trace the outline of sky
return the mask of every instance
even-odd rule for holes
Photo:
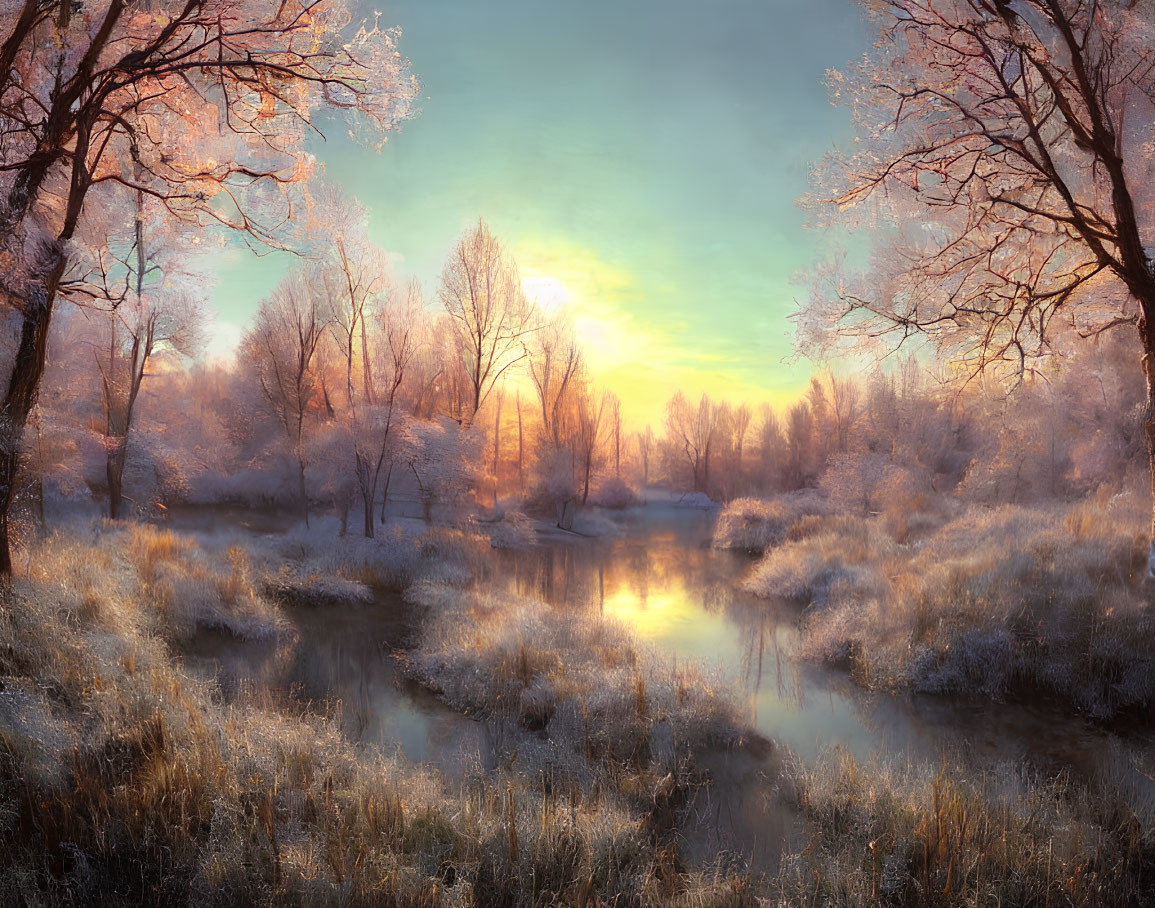
[[[527,291],[548,306],[567,306],[575,321],[594,378],[623,397],[623,417],[634,426],[661,422],[664,402],[675,390],[782,404],[801,390],[813,365],[793,356],[791,314],[806,293],[804,271],[826,241],[795,203],[808,189],[808,170],[828,151],[851,140],[849,112],[829,105],[824,73],[861,56],[870,44],[863,18],[854,0],[477,0],[402,0],[375,5],[383,24],[402,27],[399,45],[421,82],[420,113],[392,135],[380,154],[337,137],[312,147],[328,176],[369,208],[372,238],[390,253],[400,283],[415,275],[434,302],[443,262],[459,235],[482,216],[518,261]],[[238,249],[221,256],[213,298],[218,314],[214,351],[227,350],[290,262],[281,256],[254,257]]]

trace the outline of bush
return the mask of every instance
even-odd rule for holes
[[[731,549],[761,554],[769,548],[779,545],[787,538],[788,531],[797,521],[806,516],[830,513],[830,508],[823,497],[811,492],[803,491],[780,496],[769,501],[750,498],[739,498],[729,503],[719,516],[714,532],[713,543],[716,548]]]
[[[1015,506],[967,509],[917,544],[899,544],[886,532],[887,518],[807,518],[794,525],[785,544],[767,553],[742,584],[757,596],[797,599],[808,604],[802,652],[810,658],[850,668],[857,680],[866,685],[996,697],[1041,689],[1103,719],[1142,710],[1155,703],[1155,660],[1147,643],[1155,629],[1155,617],[1136,587],[1146,562],[1146,533],[1127,497],[1099,497],[1070,506],[1029,509]]]
[[[611,478],[601,483],[592,490],[589,499],[589,503],[599,507],[616,510],[620,510],[637,506],[642,504],[642,500],[632,488],[622,480],[617,478]]]
[[[522,511],[505,511],[499,520],[479,524],[478,529],[489,537],[491,547],[502,549],[517,549],[531,547],[537,543],[537,535],[531,519]]]

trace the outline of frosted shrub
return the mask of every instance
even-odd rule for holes
[[[603,508],[620,510],[637,506],[642,503],[641,499],[629,485],[619,478],[611,478],[602,482],[593,489],[589,497],[589,503]]]
[[[1146,642],[1155,631],[1155,619],[1136,587],[1145,567],[1145,531],[1140,510],[1129,505],[1129,497],[1101,495],[1065,508],[973,508],[957,515],[917,544],[897,544],[886,531],[886,518],[806,518],[790,529],[791,540],[766,554],[744,581],[744,587],[759,596],[797,599],[808,604],[802,653],[809,658],[848,668],[859,682],[873,686],[906,687],[928,692],[1002,697],[1020,691],[1045,690],[1096,716],[1106,718],[1155,704],[1155,665]]]
[[[817,605],[825,604],[834,588],[843,596],[859,595],[878,590],[886,585],[883,564],[894,555],[895,546],[874,524],[862,518],[832,518],[810,517],[811,534],[772,549],[761,559],[743,582],[743,588],[761,597],[801,600]]]
[[[799,515],[796,509],[782,500],[764,501],[751,498],[739,498],[729,503],[719,516],[714,531],[713,543],[716,548],[733,549],[760,553],[773,546],[779,545],[785,540],[787,531]]]
[[[346,594],[354,599],[366,599],[371,585],[403,589],[420,570],[420,558],[417,539],[399,526],[384,528],[374,540],[351,534],[339,537],[339,521],[335,518],[314,518],[309,529],[299,523],[280,538],[269,541],[272,557],[290,562],[276,572],[277,582],[315,587],[318,593],[332,593],[337,599]],[[329,590],[323,590],[315,584],[328,584]]]
[[[536,544],[537,539],[532,520],[522,511],[506,511],[498,521],[480,524],[478,528],[487,535],[493,548],[506,549],[515,549],[531,547]]]

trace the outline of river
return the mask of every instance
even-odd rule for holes
[[[1154,746],[1149,730],[1113,731],[1050,703],[1006,703],[861,690],[843,673],[804,663],[797,658],[802,612],[799,604],[761,600],[739,590],[736,584],[753,563],[751,557],[710,548],[715,513],[660,500],[616,517],[620,533],[613,538],[591,538],[546,531],[534,548],[492,552],[476,581],[482,587],[541,599],[555,608],[592,610],[622,622],[667,665],[692,661],[719,683],[730,687],[752,726],[809,763],[826,748],[843,747],[862,760],[940,762],[946,755],[976,769],[1014,761],[1047,776],[1064,773],[1089,779],[1108,772],[1148,791],[1155,786],[1135,768],[1131,753]],[[226,696],[248,686],[336,712],[349,738],[436,767],[453,780],[469,769],[493,766],[495,729],[457,714],[405,677],[397,656],[416,639],[416,620],[400,596],[382,593],[373,603],[290,611],[296,639],[270,644],[247,643],[205,633],[187,651],[188,664],[201,674],[218,676]],[[755,809],[734,787],[756,777],[744,766],[712,805],[728,810],[734,839],[747,850],[752,837],[796,838],[798,829],[763,805]],[[771,867],[780,849],[767,847],[761,865]],[[699,837],[700,847],[712,840],[712,834]]]

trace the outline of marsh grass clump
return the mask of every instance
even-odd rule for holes
[[[840,905],[1041,905],[1116,906],[1145,904],[1155,897],[1155,818],[1150,805],[1120,783],[1104,782],[1094,786],[1072,784],[1065,776],[1047,780],[1013,765],[977,772],[953,763],[898,767],[883,763],[862,765],[842,749],[825,752],[811,769],[795,764],[784,776],[786,797],[810,820],[811,842],[788,862],[773,884],[782,900],[789,903]]]
[[[686,664],[675,670],[640,650],[622,625],[602,617],[552,607],[544,602],[428,584],[413,587],[407,595],[428,611],[422,642],[408,655],[410,674],[456,709],[482,718],[493,727],[497,762],[527,780],[544,779],[548,791],[594,792],[614,809],[634,817],[642,837],[647,893],[659,878],[667,880],[658,903],[674,898],[687,883],[677,841],[683,813],[696,791],[711,782],[699,758],[703,753],[755,746],[763,741],[747,729],[725,686]]]
[[[739,498],[728,503],[718,517],[713,534],[713,547],[759,554],[783,543],[792,527],[805,517],[831,513],[831,507],[820,494],[810,492],[796,492],[767,500]]]
[[[1066,700],[1095,717],[1107,719],[1138,712],[1155,703],[1155,660],[1147,646],[1155,627],[1155,615],[1139,586],[1146,560],[1146,528],[1133,519],[1127,496],[1099,496],[1070,506],[974,508],[961,511],[917,543],[900,543],[888,532],[886,517],[810,517],[794,525],[785,544],[769,551],[744,580],[744,587],[760,596],[795,599],[805,603],[803,656],[850,670],[866,686],[1000,697],[1040,692]]]

